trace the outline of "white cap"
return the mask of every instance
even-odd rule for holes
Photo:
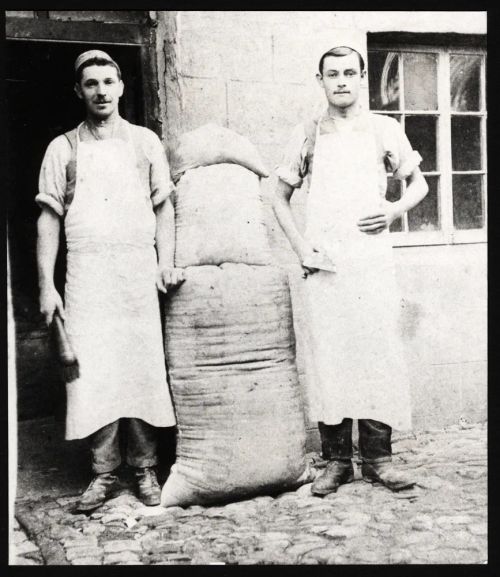
[[[115,66],[119,71],[120,69],[118,65],[105,51],[94,49],[93,50],[89,50],[83,53],[78,56],[75,62],[74,67],[75,72],[87,61],[94,58],[100,58],[108,61]]]

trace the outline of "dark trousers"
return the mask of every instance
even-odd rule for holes
[[[125,427],[127,435],[126,463],[136,468],[150,467],[157,464],[157,429],[139,418],[124,418],[111,423],[98,430],[89,437],[93,473],[100,474],[110,472],[117,468],[121,463],[120,440],[119,432],[121,427]]]
[[[367,463],[374,463],[391,461],[392,457],[391,438],[392,428],[381,422],[369,419],[359,419],[358,423],[359,437],[359,451],[361,459]],[[352,434],[353,419],[345,417],[339,425],[327,425],[322,422],[318,423],[322,446],[323,457],[328,460],[349,460],[353,457]]]

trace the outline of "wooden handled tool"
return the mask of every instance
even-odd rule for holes
[[[57,312],[54,315],[52,323],[52,327],[55,338],[58,359],[62,367],[64,379],[67,383],[71,382],[79,377],[79,366],[78,361],[69,341],[69,339],[65,329],[63,321]]]

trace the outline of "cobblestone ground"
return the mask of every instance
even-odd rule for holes
[[[124,487],[119,494],[88,516],[71,512],[78,496],[27,498],[19,498],[16,504],[16,517],[20,525],[14,531],[12,564],[61,564],[86,565],[131,564],[138,565],[193,564],[480,564],[487,562],[487,468],[486,425],[463,424],[443,431],[424,433],[394,442],[394,465],[414,476],[418,484],[413,490],[394,493],[379,485],[370,485],[362,480],[358,470],[354,483],[342,486],[337,493],[321,498],[310,495],[310,484],[275,497],[263,496],[222,506],[179,508],[144,507],[133,494],[131,487]],[[317,454],[309,454],[314,465],[319,471],[322,464]]]
[[[16,519],[14,519],[12,535],[10,546],[10,565],[44,565],[44,561],[39,548],[33,541],[29,539],[25,531],[21,527]]]

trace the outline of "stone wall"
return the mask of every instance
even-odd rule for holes
[[[486,33],[486,14],[481,12],[469,13],[433,12],[431,16],[418,12],[230,12],[197,11],[193,12],[158,12],[158,50],[160,77],[160,96],[165,119],[164,132],[166,139],[209,122],[216,122],[248,137],[258,148],[268,167],[273,168],[279,161],[290,132],[295,124],[323,106],[323,96],[315,81],[309,54],[304,52],[303,36],[313,39],[327,28],[356,27],[368,32],[388,31]],[[486,249],[485,244],[396,248],[398,276],[406,303],[407,316],[404,329],[410,367],[414,408],[414,424],[416,429],[434,428],[456,422],[462,416],[478,422],[486,418]],[[277,263],[289,269],[294,305],[298,348],[297,359],[302,385],[305,381],[302,353],[303,310],[300,291],[300,266],[270,209],[270,195],[276,183],[276,176],[262,182],[270,240]],[[298,221],[303,225],[305,193],[301,191],[293,195],[292,203]],[[365,84],[363,97],[366,103],[367,88]]]

